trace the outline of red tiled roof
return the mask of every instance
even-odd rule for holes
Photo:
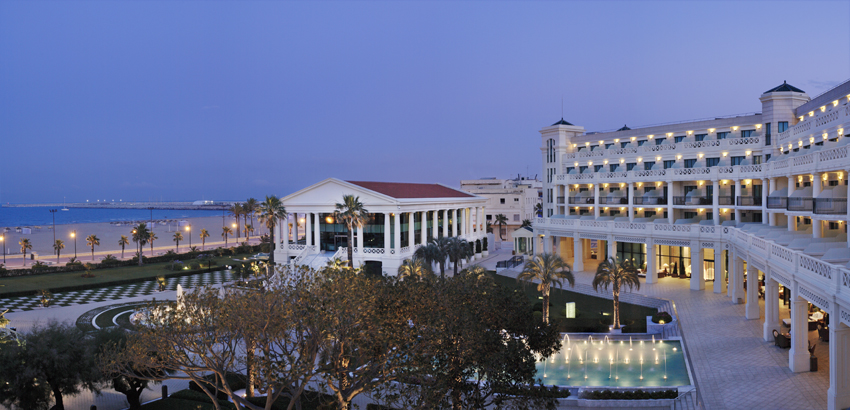
[[[411,183],[377,182],[367,181],[346,181],[352,184],[398,199],[407,198],[468,198],[474,196],[467,193],[437,184]]]

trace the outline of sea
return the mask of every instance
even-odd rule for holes
[[[221,216],[223,211],[203,210],[168,210],[124,209],[94,208],[69,208],[68,211],[59,211],[55,213],[55,221],[56,225],[65,224],[92,223],[105,223],[123,221],[137,221],[192,218],[200,217]],[[58,207],[0,207],[0,227],[19,227],[52,225],[54,216],[48,211]]]

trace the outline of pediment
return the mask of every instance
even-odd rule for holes
[[[298,191],[287,196],[281,199],[285,207],[298,206],[333,206],[337,203],[341,202],[344,195],[353,195],[358,196],[361,202],[367,206],[391,205],[399,203],[395,199],[387,196],[335,178],[330,178]]]

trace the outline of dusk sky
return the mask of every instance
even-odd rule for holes
[[[240,199],[287,194],[328,177],[357,180],[438,182],[458,187],[460,179],[541,174],[540,129],[560,119],[563,107],[565,119],[590,131],[760,111],[759,94],[786,81],[814,96],[850,77],[850,2],[462,2],[104,2],[18,2],[3,0],[0,11],[0,203],[81,201],[98,199],[149,200]]]

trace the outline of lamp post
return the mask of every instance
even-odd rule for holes
[[[0,245],[2,245],[3,249],[3,254],[4,266],[6,263],[6,257],[5,238],[5,232],[3,236],[0,236]]]
[[[189,238],[190,252],[192,247],[191,236],[191,225],[187,225],[185,229],[187,231],[187,235]]]
[[[76,239],[76,230],[74,230],[73,232],[72,230],[71,236],[74,240],[74,252],[75,250],[74,257],[76,260],[77,256]]]
[[[54,245],[56,242],[55,223],[55,213],[59,210],[55,209],[49,209],[49,211],[52,215],[53,223],[53,233]]]

